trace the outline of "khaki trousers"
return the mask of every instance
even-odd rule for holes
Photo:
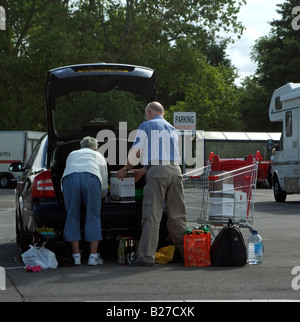
[[[184,255],[183,244],[183,236],[187,226],[186,210],[184,200],[184,196],[181,170],[179,166],[167,165],[159,165],[157,166],[151,166],[146,175],[146,185],[144,188],[143,205],[142,220],[142,233],[139,244],[139,258],[145,262],[154,263],[155,261],[155,252],[156,252],[159,240],[159,230],[163,212],[164,204],[164,200],[166,200],[167,214],[167,226],[170,237],[174,245],[180,252],[182,256]]]

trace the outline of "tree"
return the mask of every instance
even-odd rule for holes
[[[47,2],[40,0],[25,1],[19,0],[13,1],[4,1],[3,6],[6,10],[7,16],[7,31],[0,33],[0,69],[2,72],[0,76],[0,109],[1,115],[5,115],[2,119],[2,130],[46,130],[46,125],[44,103],[45,80],[48,68],[53,64],[58,64],[59,58],[54,59],[61,53],[65,43],[61,41],[61,36],[66,29],[59,31],[60,22],[64,26],[65,22],[68,17],[66,8],[68,4],[64,1],[51,1]],[[42,52],[47,52],[47,55],[41,55]]]
[[[280,125],[276,123],[271,123],[268,116],[269,104],[274,90],[284,85],[289,82],[299,82],[300,50],[300,32],[292,29],[292,22],[295,16],[292,15],[292,9],[299,4],[297,0],[289,0],[281,4],[277,4],[278,12],[281,16],[281,18],[270,23],[272,27],[270,34],[259,39],[256,43],[252,52],[252,59],[259,65],[254,76],[245,80],[238,103],[242,106],[242,114],[244,118],[247,118],[248,122],[247,130],[268,131],[276,131],[280,130]]]
[[[227,33],[233,32],[240,35],[244,29],[237,20],[237,13],[246,0],[216,0],[212,1],[202,0],[91,0],[0,0],[0,4],[5,8],[7,16],[7,31],[0,31],[0,109],[3,129],[8,130],[26,129],[47,130],[44,109],[44,90],[47,70],[63,65],[92,62],[108,62],[125,63],[148,66],[157,70],[157,86],[158,98],[167,109],[179,102],[184,103],[186,98],[191,95],[196,85],[207,89],[206,79],[202,74],[212,66],[218,71],[215,79],[232,87],[233,69],[225,55],[225,49],[231,38],[221,39],[218,34],[222,29]],[[196,79],[194,73],[195,68],[200,79]],[[185,57],[186,51],[190,60]]]
[[[271,33],[267,36],[261,38],[257,41],[252,54],[252,58],[258,64],[258,68],[256,72],[256,76],[258,80],[268,91],[272,92],[277,88],[289,82],[299,82],[300,44],[300,32],[292,29],[292,21],[294,17],[292,14],[292,9],[299,3],[295,0],[290,0],[278,5],[278,12],[281,16],[281,20],[275,20],[270,23],[272,27]]]
[[[239,94],[235,104],[239,107],[242,125],[242,130],[252,132],[266,132],[279,131],[279,127],[274,126],[274,124],[269,121],[269,117],[268,110],[270,101],[270,97],[268,93],[264,87],[260,85],[255,76],[251,76],[253,77],[248,77],[244,80],[243,85],[239,90]]]
[[[197,128],[199,129],[212,131],[240,130],[242,125],[239,120],[240,116],[235,104],[238,92],[238,90],[234,84],[235,72],[234,68],[228,68],[222,65],[216,66],[212,66],[206,63],[205,57],[196,52],[186,50],[179,53],[183,53],[187,62],[192,54],[197,56],[193,61],[197,63],[190,67],[186,74],[189,79],[187,82],[181,77],[182,83],[175,84],[175,88],[182,88],[185,95],[184,100],[177,101],[170,109],[170,112],[181,111],[193,111],[197,113]],[[168,114],[169,122],[173,117]]]

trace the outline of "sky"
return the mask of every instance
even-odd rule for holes
[[[269,22],[280,17],[276,11],[277,9],[276,4],[281,4],[285,2],[284,0],[247,0],[247,5],[243,6],[238,16],[243,25],[247,28],[244,32],[243,37],[228,48],[227,52],[234,66],[238,67],[240,78],[235,82],[238,86],[244,78],[254,74],[256,70],[256,64],[250,60],[251,49],[258,38],[269,34],[271,27],[268,23]]]

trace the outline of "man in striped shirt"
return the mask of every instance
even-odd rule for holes
[[[184,256],[183,243],[183,234],[187,227],[187,223],[182,180],[182,173],[179,166],[180,160],[178,141],[178,136],[174,127],[164,119],[164,108],[160,103],[156,102],[149,103],[145,110],[147,120],[141,124],[137,132],[136,139],[129,153],[127,165],[118,171],[118,177],[121,179],[125,177],[128,171],[136,165],[138,159],[143,164],[144,168],[138,171],[138,178],[146,173],[146,184],[144,188],[143,201],[142,228],[142,233],[139,244],[139,251],[137,261],[133,264],[145,266],[153,266],[155,263],[155,253],[157,249],[159,238],[159,230],[163,212],[164,202],[166,200],[167,212],[167,226],[170,237],[176,247],[179,251],[182,257]]]

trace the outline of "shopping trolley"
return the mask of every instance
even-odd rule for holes
[[[235,224],[242,228],[248,228],[252,231],[254,204],[254,199],[256,188],[258,165],[255,163],[232,171],[224,172],[212,172],[210,165],[200,168],[188,173],[183,176],[183,182],[187,215],[188,222],[204,224],[211,226],[222,226],[228,223],[229,219]]]
[[[193,171],[187,173],[183,175],[183,183],[185,198],[185,202],[188,222],[200,223],[207,218],[208,211],[209,189],[209,177],[211,170],[211,164],[202,168],[199,168]]]

